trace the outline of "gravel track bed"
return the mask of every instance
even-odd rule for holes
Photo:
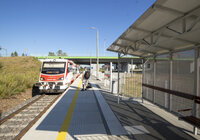
[[[45,95],[45,96],[28,107],[10,119],[5,122],[1,125],[0,126],[0,140],[10,140],[17,136],[27,125],[49,105],[58,95]],[[28,101],[22,105],[20,105],[8,112],[12,112],[13,112],[34,100],[35,99],[39,97],[38,95],[37,97],[35,97],[29,101]],[[8,115],[10,113],[7,113],[7,114]],[[4,116],[6,116],[5,113]]]
[[[24,106],[36,99],[40,97],[42,95],[38,95],[34,96],[34,97],[30,99],[15,107],[10,109],[7,111],[2,113],[0,117],[0,119],[2,119],[7,116],[19,109]]]

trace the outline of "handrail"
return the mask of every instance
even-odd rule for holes
[[[143,83],[142,85],[146,87],[160,91],[174,95],[188,99],[193,100],[198,104],[200,104],[200,103],[199,100],[200,102],[200,97],[198,96],[188,94],[188,93],[177,91],[164,88],[151,85]]]

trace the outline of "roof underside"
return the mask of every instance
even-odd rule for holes
[[[157,0],[138,20],[134,23],[114,42],[112,44],[107,50],[110,51],[133,55],[143,57],[147,57],[149,56],[163,54],[175,51],[189,48],[197,46],[200,44],[200,0]]]

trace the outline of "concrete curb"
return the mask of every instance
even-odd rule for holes
[[[115,115],[108,104],[107,103],[104,98],[101,94],[100,90],[99,89],[95,84],[91,84],[92,86],[92,88],[94,92],[101,109],[104,116],[106,122],[111,133],[111,135],[128,135],[128,134],[124,128],[116,117]]]

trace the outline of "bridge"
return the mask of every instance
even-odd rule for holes
[[[35,58],[42,60],[43,59],[57,59],[62,58],[71,60],[77,64],[81,64],[90,65],[90,63],[97,63],[96,60],[97,62],[97,57],[91,56],[40,56]],[[112,62],[113,64],[117,64],[118,62],[118,57],[105,56],[105,57],[100,56],[99,59],[99,63],[102,64],[106,64]],[[138,64],[142,64],[142,59],[138,57],[122,57],[120,60],[121,63],[129,63]]]

